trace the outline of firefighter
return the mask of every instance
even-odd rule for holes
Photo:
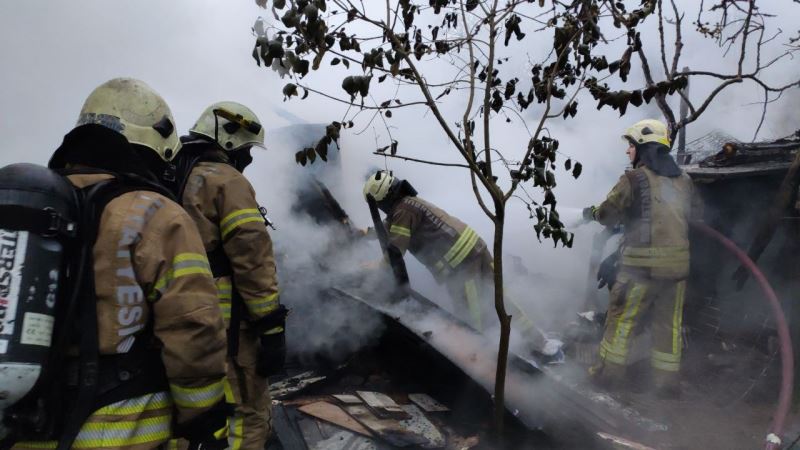
[[[96,319],[78,331],[83,336],[96,325],[96,344],[94,350],[74,345],[65,366],[68,372],[57,378],[63,382],[68,407],[61,411],[65,435],[77,419],[71,448],[92,449],[149,449],[159,447],[172,436],[181,436],[206,448],[223,448],[227,408],[224,402],[225,346],[224,326],[209,265],[194,223],[179,205],[157,192],[155,175],[149,172],[145,160],[150,153],[168,158],[180,149],[171,113],[163,99],[144,82],[120,77],[98,86],[87,98],[76,125],[53,155],[49,167],[63,170],[75,188],[91,188],[113,179],[138,180],[144,188],[120,187],[101,210],[93,247],[93,293],[86,291],[84,299],[96,303]],[[84,399],[77,377],[76,361],[91,350],[99,354],[95,398]],[[57,442],[17,442],[14,448],[56,448]],[[74,413],[86,409],[84,418]]]
[[[253,188],[242,172],[252,162],[251,147],[264,147],[264,130],[255,114],[245,106],[234,102],[220,102],[209,106],[201,115],[187,136],[183,137],[183,148],[176,164],[176,194],[198,227],[211,264],[221,308],[228,330],[228,375],[235,412],[229,422],[229,442],[232,449],[260,449],[271,436],[271,400],[269,396],[267,376],[282,371],[285,355],[284,324],[287,310],[279,303],[278,281],[271,237],[267,230],[265,210],[258,205]]]
[[[408,249],[431,273],[438,283],[444,283],[452,299],[458,303],[459,315],[475,329],[482,332],[489,327],[490,322],[485,313],[493,303],[493,280],[494,273],[493,258],[485,243],[472,228],[434,205],[418,197],[416,191],[406,180],[402,180],[385,171],[378,171],[365,182],[364,195],[373,197],[381,211],[387,215],[385,225],[388,235],[388,244],[394,245],[403,255]],[[515,327],[525,339],[527,348],[534,353],[549,360],[560,353],[559,341],[547,339],[521,309],[514,302],[509,302],[510,313],[515,320]]]
[[[604,333],[599,350],[599,363],[590,369],[595,380],[606,387],[614,387],[624,382],[632,338],[643,326],[644,317],[648,317],[652,332],[651,365],[653,369],[653,383],[659,395],[670,399],[680,394],[679,375],[683,343],[681,334],[684,302],[690,259],[688,229],[691,216],[699,216],[700,205],[693,201],[693,186],[691,180],[678,166],[670,155],[670,143],[667,126],[657,120],[643,120],[628,128],[623,136],[628,144],[627,154],[634,168],[622,175],[601,206],[584,208],[584,216],[609,227],[624,225],[624,237],[620,247],[617,273],[606,263],[598,276],[611,286],[610,301]]]

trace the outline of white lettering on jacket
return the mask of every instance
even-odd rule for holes
[[[116,253],[117,261],[117,267],[115,284],[116,288],[116,300],[119,307],[117,311],[117,333],[122,339],[117,346],[117,353],[127,353],[135,343],[136,333],[144,328],[146,318],[144,312],[145,297],[142,289],[137,280],[133,265],[133,255],[130,249],[141,240],[141,233],[147,223],[164,204],[161,200],[139,192],[132,207],[124,220],[121,235]]]

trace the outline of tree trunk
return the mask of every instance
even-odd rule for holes
[[[495,420],[498,439],[502,445],[504,429],[505,405],[504,396],[511,327],[511,318],[506,312],[504,301],[503,252],[503,244],[505,217],[505,205],[495,200],[496,217],[494,223],[494,239],[493,246],[495,307],[500,324],[500,336],[498,352],[494,394],[495,398]]]

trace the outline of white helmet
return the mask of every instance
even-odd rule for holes
[[[647,119],[639,122],[626,129],[623,138],[630,141],[635,144],[641,144],[651,142],[659,143],[670,147],[670,141],[668,129],[663,122],[653,119]]]
[[[93,124],[102,126],[122,134],[130,143],[146,147],[156,152],[160,158],[166,161],[173,159],[180,149],[180,142],[175,129],[175,124],[171,111],[162,97],[142,81],[130,78],[116,78],[101,84],[88,96],[81,110],[76,126]]]
[[[218,102],[208,107],[201,115],[195,124],[190,130],[190,134],[203,136],[216,142],[226,151],[232,152],[247,146],[257,146],[264,147],[264,129],[255,113],[244,105],[234,102]]]
[[[365,198],[370,195],[378,202],[383,201],[388,195],[392,187],[397,179],[389,172],[381,170],[368,178],[364,186],[364,190],[363,190]]]

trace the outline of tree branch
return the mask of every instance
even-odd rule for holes
[[[400,159],[408,161],[431,165],[437,166],[450,167],[454,167],[470,169],[470,166],[465,164],[451,163],[447,163],[425,160],[409,157],[398,155],[393,155],[375,151],[373,154],[380,156]]]

